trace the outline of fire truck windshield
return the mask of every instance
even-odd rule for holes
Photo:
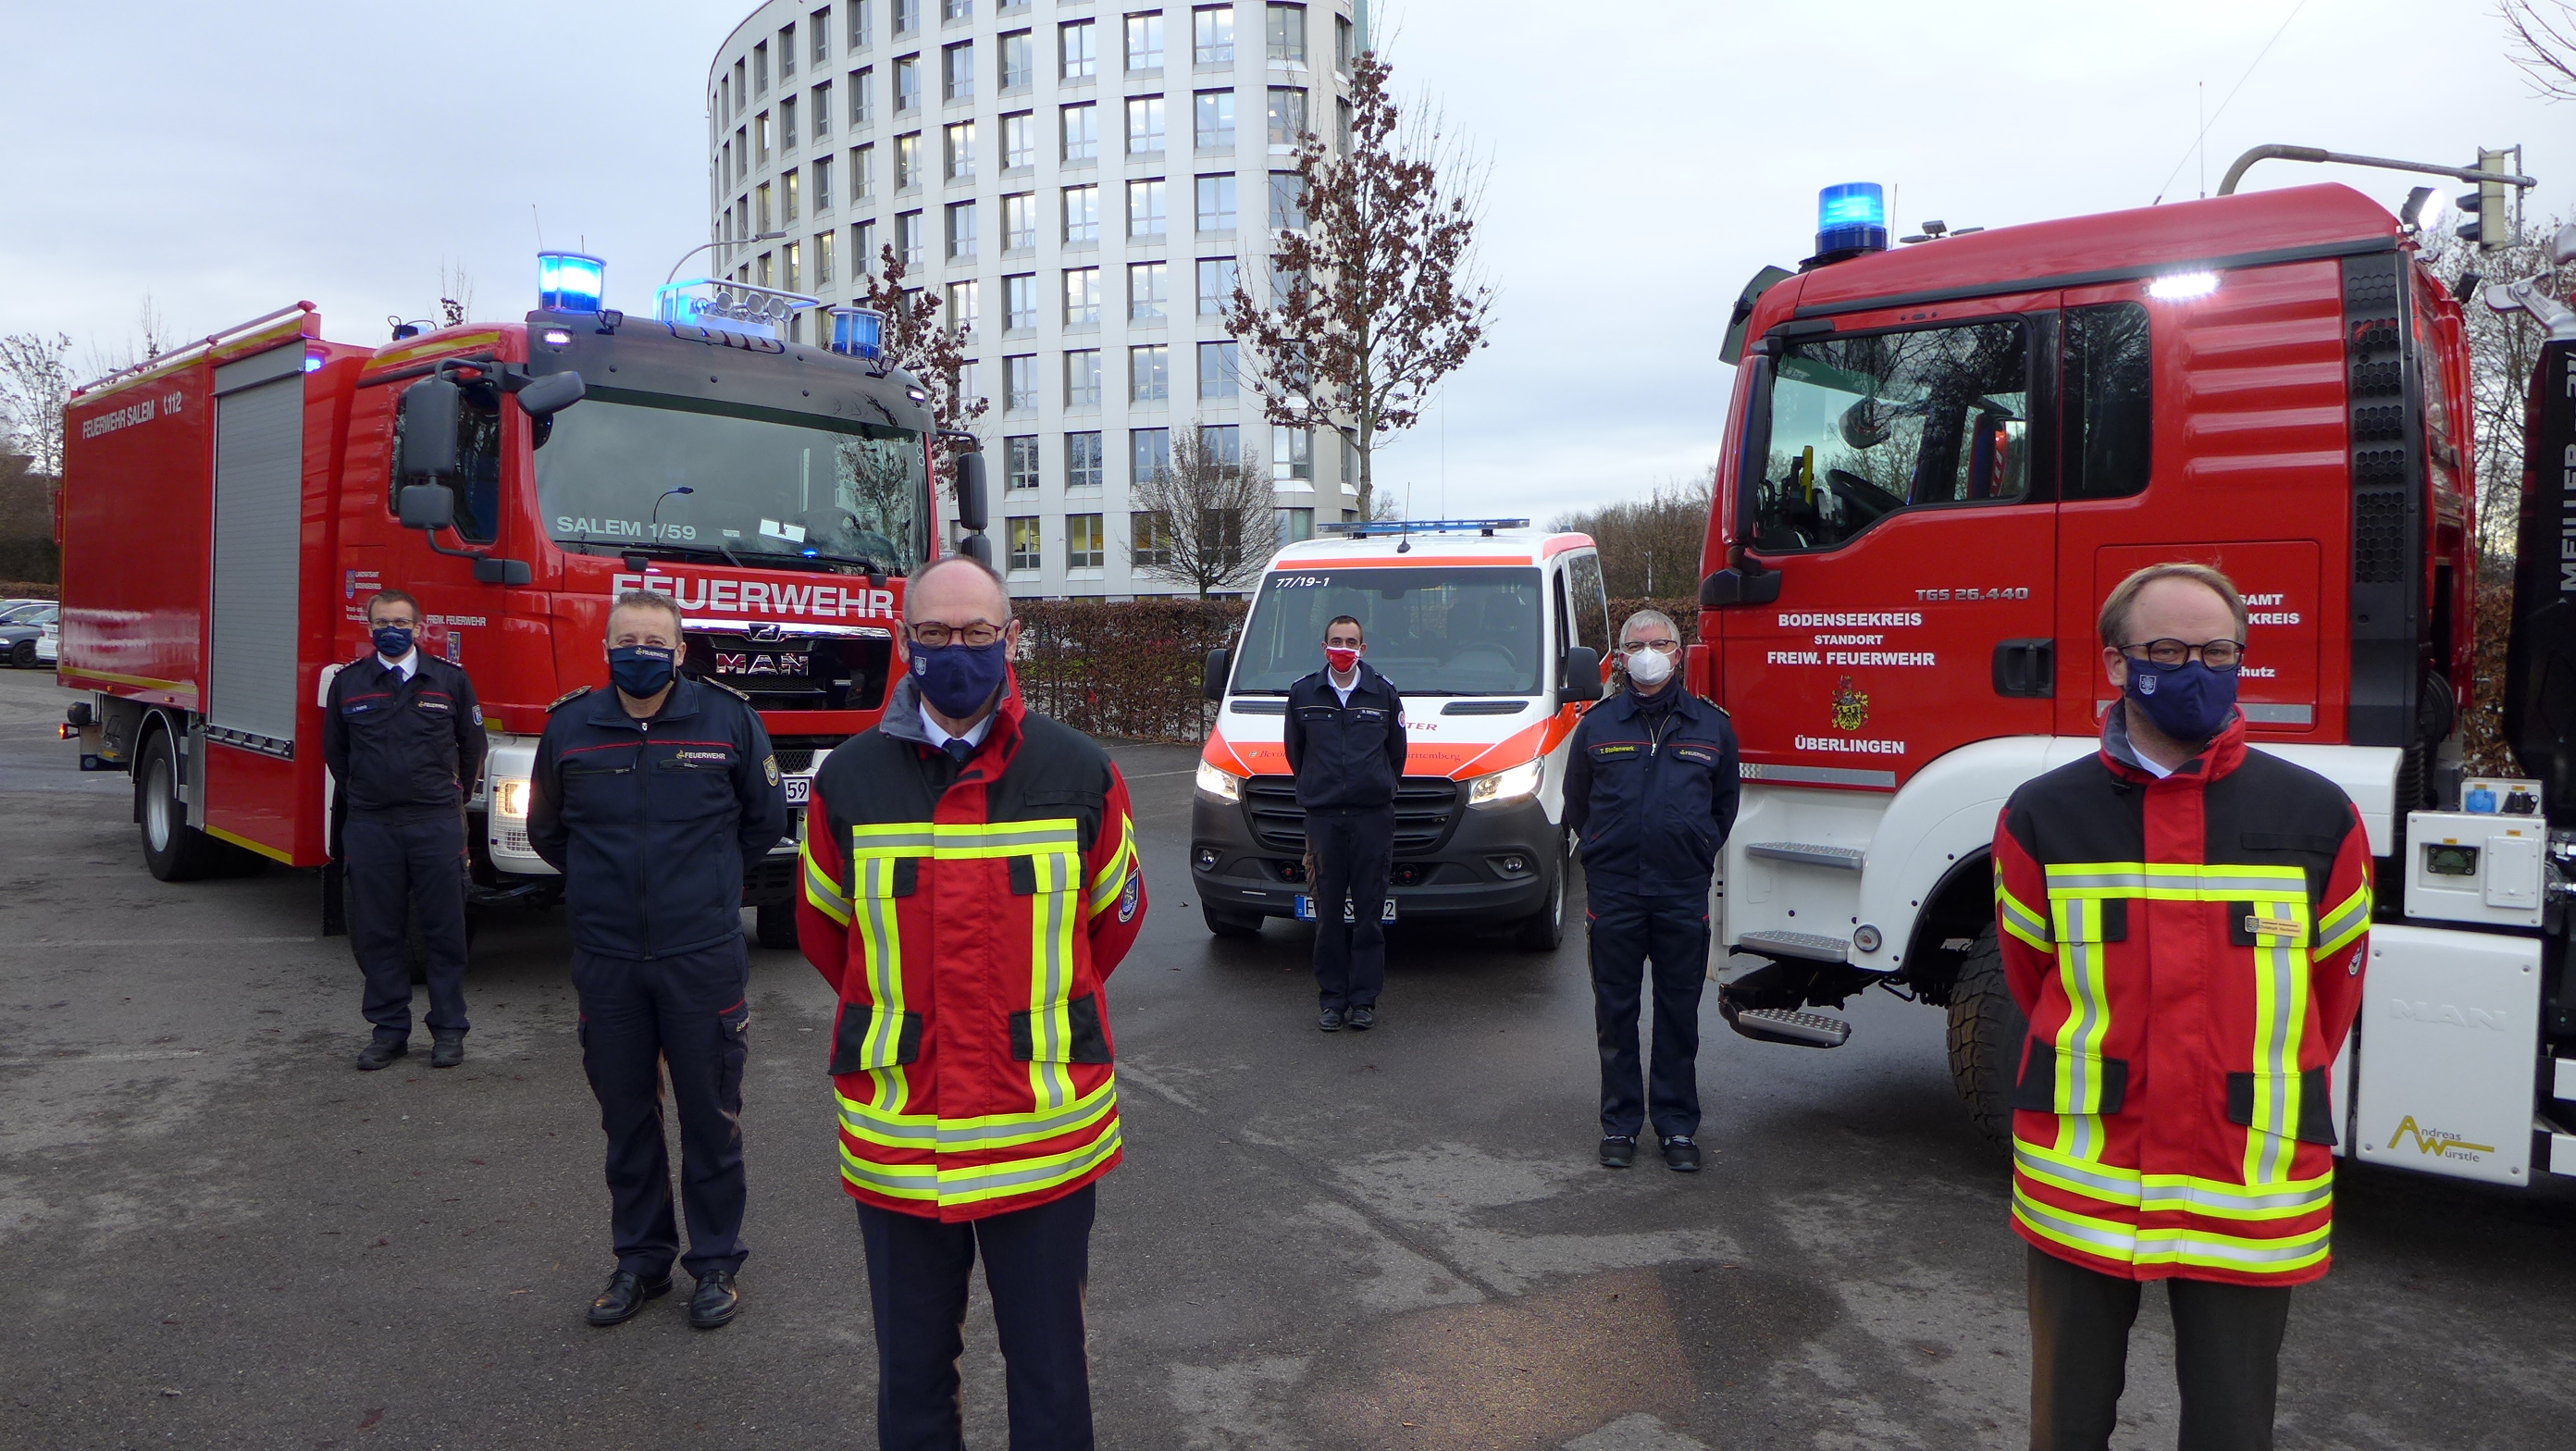
[[[1764,465],[1746,482],[1753,547],[1767,553],[1835,548],[1886,515],[1925,505],[2018,500],[2027,490],[2029,351],[2025,325],[2012,318],[1919,330],[1792,341],[1773,364],[1767,400],[1768,439],[1748,440],[1747,457]]]
[[[1236,694],[1282,694],[1299,678],[1321,667],[1324,629],[1335,616],[1348,615],[1362,621],[1367,661],[1405,695],[1533,694],[1541,688],[1540,575],[1535,568],[1407,566],[1280,570],[1265,579],[1246,625],[1233,687]]]
[[[581,405],[557,414],[533,457],[538,501],[551,537],[560,543],[726,557],[744,565],[850,566],[900,575],[920,562],[927,541],[928,497],[924,452],[918,433],[771,409],[729,407],[593,387]]]

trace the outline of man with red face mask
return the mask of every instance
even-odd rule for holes
[[[1306,825],[1317,926],[1313,960],[1320,996],[1319,1029],[1327,1032],[1372,1029],[1384,977],[1383,909],[1391,866],[1395,795],[1407,754],[1401,700],[1395,688],[1360,658],[1365,648],[1360,621],[1342,615],[1329,622],[1323,640],[1327,667],[1295,682],[1288,694],[1284,744]]]

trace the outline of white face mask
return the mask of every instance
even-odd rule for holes
[[[1673,668],[1672,657],[1663,652],[1649,649],[1626,656],[1626,668],[1628,677],[1639,684],[1650,688],[1659,686],[1672,676]]]

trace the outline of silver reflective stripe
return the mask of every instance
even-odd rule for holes
[[[2142,1186],[2140,1204],[2146,1210],[2179,1212],[2204,1209],[2224,1214],[2228,1210],[2291,1212],[2322,1206],[2331,1200],[2331,1183],[2320,1184],[2308,1189],[2262,1194],[2243,1193],[2191,1184],[2159,1184],[2150,1182]]]
[[[2085,902],[2069,899],[2063,905],[2069,931],[2060,945],[2063,967],[2061,975],[2067,985],[2074,1010],[2060,1036],[2059,1055],[2068,1087],[2066,1129],[2061,1139],[2061,1150],[2079,1158],[2090,1158],[2095,1152],[2092,1099],[2087,1090],[2090,1055],[2088,1045],[2101,1011],[2092,990],[2088,952],[2100,950],[2093,936],[2098,930],[2085,920]]]
[[[2150,1229],[2139,1235],[2141,1258],[2160,1260],[2193,1256],[2195,1261],[2257,1265],[2308,1258],[2328,1249],[2331,1236],[2323,1232],[2261,1247],[2199,1239],[2186,1231]]]
[[[942,1191],[1005,1189],[1034,1182],[1060,1180],[1078,1172],[1116,1148],[1122,1140],[1119,1124],[1113,1120],[1102,1134],[1089,1145],[1059,1162],[1045,1162],[1029,1165],[939,1172]]]
[[[2358,922],[2366,919],[2371,906],[2370,897],[2365,893],[2357,895],[2351,905],[2319,926],[2314,935],[2317,942],[2332,942],[2351,930]]]
[[[937,1144],[943,1150],[966,1151],[990,1142],[1006,1139],[1032,1139],[1048,1137],[1080,1126],[1084,1119],[1113,1110],[1115,1103],[1114,1091],[1104,1095],[1094,1095],[1052,1113],[1020,1121],[965,1127],[943,1122],[936,1127]]]
[[[890,891],[893,866],[881,857],[862,860],[862,894],[860,903],[868,922],[865,944],[869,961],[873,1004],[865,1042],[866,1064],[873,1066],[894,1063],[902,1024],[899,938]]]
[[[2122,1205],[2134,1205],[2141,1202],[2136,1175],[2120,1176],[2068,1165],[2028,1152],[2018,1142],[2015,1147],[2016,1164],[2022,1171],[2035,1177],[2073,1184],[2097,1198]]]
[[[2016,902],[2008,897],[1999,895],[1998,901],[2004,916],[2030,936],[2044,941],[2050,939],[2050,929],[2047,923],[2019,906]]]
[[[931,1146],[940,1142],[939,1125],[934,1121],[903,1121],[890,1117],[881,1117],[857,1111],[854,1107],[844,1106],[842,1113],[844,1125],[863,1138],[895,1139]]]
[[[2108,1259],[2130,1260],[2138,1243],[2129,1231],[2094,1227],[2058,1214],[2025,1194],[2016,1195],[2015,1210],[2025,1217],[2043,1225],[2064,1238],[2095,1247]]]
[[[2051,868],[2047,875],[2047,884],[2053,895],[2058,889],[2075,890],[2118,888],[2143,889],[2150,885],[2150,878],[2144,873],[2063,873]]]
[[[851,1180],[892,1193],[904,1190],[936,1190],[938,1177],[937,1169],[927,1164],[907,1166],[882,1166],[855,1159],[845,1153],[842,1166],[844,1175]]]
[[[2230,893],[2245,896],[2269,895],[2277,897],[2286,891],[2295,890],[2305,893],[2305,873],[2286,873],[2278,875],[2230,875],[2223,871],[2204,872],[2196,883],[2203,895]]]
[[[2286,1147],[2291,1130],[2289,1099],[2299,1088],[2293,1075],[2292,1041],[2304,1015],[2298,994],[2304,985],[2293,970],[2293,950],[2287,940],[2277,940],[2273,945],[2258,948],[2261,969],[2269,976],[2270,1010],[2263,1015],[2263,1038],[2257,1045],[2259,1069],[2267,1077],[2261,1083],[2265,1122],[2255,1127],[2264,1135],[2251,1183],[2272,1183],[2286,1177]],[[2286,911],[2288,903],[2258,902],[2257,910],[2267,916]]]

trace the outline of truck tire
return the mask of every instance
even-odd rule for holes
[[[755,907],[755,925],[754,938],[758,946],[767,949],[793,950],[799,946],[796,909],[792,901]]]
[[[1513,929],[1513,944],[1520,950],[1538,953],[1552,953],[1561,945],[1564,935],[1565,914],[1569,889],[1570,863],[1564,844],[1564,833],[1559,831],[1546,904],[1537,912],[1521,920]]]
[[[226,861],[225,844],[186,823],[186,807],[177,795],[176,751],[169,730],[155,730],[145,747],[136,780],[137,813],[147,867],[156,879],[166,882],[197,880],[215,873]]]
[[[1986,924],[1960,967],[1948,1004],[1947,1050],[1953,1082],[1980,1134],[1999,1150],[2010,1150],[2013,1111],[2008,1106],[2029,1023],[2007,988],[1995,926]]]
[[[1202,908],[1203,919],[1209,933],[1220,938],[1251,938],[1260,936],[1263,920],[1257,916],[1239,916],[1221,911],[1203,903]]]

